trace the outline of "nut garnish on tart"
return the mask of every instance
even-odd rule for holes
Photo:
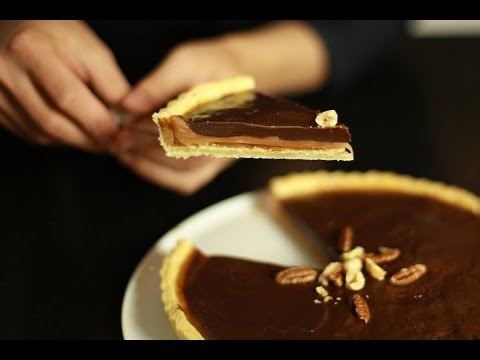
[[[390,278],[390,284],[398,286],[402,286],[410,284],[416,281],[427,272],[427,267],[423,264],[416,264],[405,268],[401,269]]]
[[[393,261],[397,259],[401,254],[401,251],[398,249],[391,248],[380,246],[378,250],[380,254],[376,254],[372,252],[363,255],[364,258],[369,258],[374,262],[377,264],[381,264]]]
[[[366,281],[365,277],[361,271],[355,271],[351,272],[347,272],[345,276],[346,286],[346,288],[353,291],[357,291],[362,290],[365,286]]]
[[[360,294],[354,294],[353,297],[353,302],[355,309],[355,311],[359,319],[363,321],[367,324],[370,320],[370,310],[366,301]]]
[[[360,246],[356,246],[356,247],[349,251],[341,254],[341,259],[345,261],[346,260],[348,260],[358,258],[363,256],[365,252],[365,250],[364,248]]]
[[[348,252],[352,250],[353,238],[353,230],[351,226],[347,226],[342,229],[342,230],[340,234],[339,243],[339,250],[343,253]]]
[[[334,110],[329,110],[327,111],[321,112],[316,116],[315,121],[320,127],[331,127],[337,125],[338,119],[338,115],[336,111]]]
[[[316,172],[276,178],[272,181],[272,194],[278,201],[280,209],[288,207],[288,213],[295,212],[321,238],[333,246],[337,246],[342,228],[352,227],[352,248],[363,248],[348,259],[313,270],[320,274],[315,281],[285,285],[277,283],[274,276],[291,267],[220,256],[207,256],[195,249],[192,244],[183,242],[166,258],[162,270],[162,296],[167,314],[180,338],[226,339],[480,339],[480,199],[467,191],[443,184],[387,173],[334,173]],[[363,288],[356,291],[347,288],[346,276],[349,271],[365,280]],[[396,257],[380,265],[364,254],[378,255],[395,253]],[[331,280],[333,274],[343,280],[339,287]],[[379,281],[378,267],[390,281]],[[392,284],[390,279],[399,279],[403,286]]]
[[[323,271],[320,275],[318,280],[323,286],[327,286],[330,280],[332,282],[336,285],[335,286],[339,287],[343,285],[343,279],[342,275],[343,267],[342,263],[338,262],[331,262],[325,267]]]
[[[317,286],[315,289],[318,294],[323,297],[325,297],[329,295],[329,292],[322,286]]]
[[[377,280],[381,281],[385,279],[386,271],[376,263],[370,258],[366,258],[365,261],[365,267],[370,276]]]
[[[320,112],[290,101],[265,95],[255,91],[255,80],[248,76],[238,76],[233,78],[198,85],[178,97],[152,116],[154,122],[158,125],[160,144],[165,148],[167,155],[179,158],[205,155],[219,157],[232,157],[325,160],[353,160],[353,150],[350,144],[351,138],[347,125],[337,123],[338,116],[334,110]]]
[[[278,284],[286,285],[295,284],[301,284],[310,282],[315,281],[318,275],[317,271],[315,269],[307,267],[291,267],[293,268],[288,268],[281,271],[275,276],[275,279]]]

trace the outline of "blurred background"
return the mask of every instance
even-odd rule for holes
[[[298,162],[289,166],[300,171],[306,167],[351,170],[367,170],[372,169],[389,170],[451,183],[480,194],[480,163],[476,159],[480,142],[480,73],[478,66],[480,59],[480,20],[413,20],[406,23],[407,37],[394,47],[385,59],[376,68],[360,78],[344,91],[334,95],[321,93],[294,99],[300,102],[323,109],[335,108],[339,115],[339,120],[348,124],[352,133],[355,160],[350,163],[312,163]],[[245,170],[245,176],[252,176],[251,185],[265,183],[271,174],[284,171],[282,162],[266,162],[270,165],[261,168],[272,170],[261,179],[258,172]],[[243,164],[238,165],[248,167],[249,160],[242,160]]]
[[[480,59],[480,20],[417,20],[409,22],[408,28],[411,39],[405,44],[404,53],[415,68],[415,77],[420,84],[425,103],[427,124],[431,129],[433,160],[436,171],[434,177],[464,187],[480,195],[480,162],[475,160],[480,142],[480,108],[479,103],[480,91],[478,86],[480,79],[480,73],[478,66]]]
[[[346,119],[354,122],[352,133],[357,156],[354,167],[388,169],[436,179],[458,185],[480,194],[480,163],[475,160],[480,140],[480,91],[479,87],[480,73],[478,66],[480,59],[480,20],[414,20],[407,23],[408,36],[379,71],[357,84],[357,88],[341,100],[350,110],[352,105],[355,109]],[[378,134],[385,136],[381,145],[362,131],[362,127],[356,120],[367,121],[372,117],[378,121]],[[360,89],[368,89],[366,93]],[[400,123],[409,124],[404,127]]]

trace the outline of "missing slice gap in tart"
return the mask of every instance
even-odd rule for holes
[[[254,78],[247,76],[240,76],[229,79],[197,85],[170,102],[167,106],[151,116],[159,129],[159,139],[168,156],[179,158],[185,158],[204,155],[218,157],[286,159],[322,160],[353,160],[353,150],[350,144],[351,136],[348,127],[337,122],[336,112],[332,110],[321,112],[287,100],[269,96],[256,92]]]

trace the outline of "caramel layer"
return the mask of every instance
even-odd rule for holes
[[[278,285],[273,277],[282,267],[273,265],[225,257],[205,257],[198,252],[187,269],[183,283],[179,284],[185,296],[187,315],[205,338],[216,339],[470,339],[480,338],[480,217],[466,211],[430,198],[386,192],[345,192],[324,194],[288,200],[283,204],[289,211],[303,219],[320,238],[335,246],[341,229],[348,224],[354,228],[354,245],[364,246],[367,252],[376,251],[381,246],[399,248],[403,253],[398,260],[382,265],[388,273],[387,279],[401,268],[417,263],[427,264],[428,272],[421,279],[407,286],[397,287],[390,285],[387,280],[379,281],[369,278],[364,289],[359,292],[368,302],[372,318],[367,325],[355,315],[352,304],[353,291],[329,285],[328,290],[335,301],[315,305],[317,283],[290,286]]]
[[[324,149],[343,148],[350,148],[348,144],[332,142],[322,142],[310,140],[289,140],[281,139],[276,136],[262,137],[258,137],[247,135],[242,136],[238,135],[232,136],[212,136],[199,134],[193,131],[191,127],[187,123],[183,117],[178,116],[174,116],[163,122],[164,130],[164,136],[170,144],[181,145],[199,145],[210,144],[227,145],[232,147],[239,146],[260,146],[274,148],[280,147],[285,147],[297,149],[315,149],[320,148]]]
[[[341,124],[333,127],[321,128],[315,122],[317,111],[289,101],[268,96],[253,92],[244,92],[227,96],[221,99],[201,105],[185,116],[173,116],[162,121],[163,128],[167,127],[178,145],[189,145],[213,143],[220,144],[246,144],[262,146],[300,148],[304,149],[329,148],[328,143],[345,143],[350,141],[351,137],[347,127]]]

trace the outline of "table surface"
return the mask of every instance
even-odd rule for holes
[[[356,159],[351,163],[336,163],[270,160],[241,160],[193,197],[183,197],[158,188],[138,178],[108,156],[91,155],[72,149],[53,149],[27,145],[0,130],[0,149],[2,161],[0,180],[0,338],[45,339],[118,339],[122,338],[120,310],[126,285],[135,267],[154,242],[169,229],[186,217],[211,204],[236,194],[265,186],[270,177],[292,171],[324,168],[352,170],[382,169],[422,176],[462,186],[480,195],[480,167],[477,159],[480,129],[480,73],[477,69],[480,59],[480,39],[409,39],[399,51],[373,74],[360,80],[351,90],[321,107],[335,107],[343,121],[351,126]]]

